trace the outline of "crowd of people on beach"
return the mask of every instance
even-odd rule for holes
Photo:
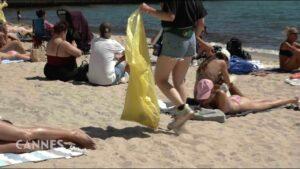
[[[188,94],[186,90],[185,78],[193,58],[200,54],[204,56],[204,60],[199,66],[194,87],[194,99],[201,108],[219,109],[226,114],[233,114],[249,110],[260,111],[288,104],[299,104],[299,98],[294,98],[271,100],[249,100],[230,79],[228,70],[229,62],[232,52],[225,49],[218,50],[202,39],[202,34],[205,29],[205,18],[207,12],[200,0],[183,1],[179,0],[172,1],[163,1],[160,9],[156,9],[144,3],[139,6],[140,11],[161,20],[163,31],[162,35],[161,48],[155,67],[154,77],[156,84],[164,95],[176,106],[176,115],[174,120],[166,127],[171,130],[179,130],[188,120],[193,118],[195,111],[186,103]],[[41,45],[44,41],[48,41],[45,50],[47,59],[44,69],[44,73],[47,79],[52,80],[71,81],[69,80],[82,81],[95,85],[109,86],[127,82],[130,75],[130,68],[126,62],[125,49],[120,43],[112,39],[113,26],[107,22],[101,23],[99,27],[99,36],[91,34],[87,21],[80,11],[71,12],[63,9],[56,10],[60,21],[54,25],[46,20],[46,12],[41,9],[36,12],[37,18],[42,20],[47,38],[43,39],[36,38],[32,28],[16,27],[6,21],[4,16],[0,11],[0,49],[1,59],[21,59],[28,61],[33,59],[32,52],[26,50],[16,34],[23,36],[31,35],[35,44]],[[17,140],[31,141],[37,139],[60,139],[76,143],[87,148],[95,148],[92,139],[81,131],[73,131],[45,128],[30,128],[16,127],[8,121],[0,120],[0,152],[21,152],[12,145]],[[300,66],[300,46],[297,42],[298,29],[289,26],[286,31],[287,39],[280,45],[280,68],[286,71],[297,70]],[[84,54],[90,54],[89,62],[77,65],[76,59]],[[0,8],[7,6],[6,2],[2,1]],[[172,84],[168,81],[172,74]]]

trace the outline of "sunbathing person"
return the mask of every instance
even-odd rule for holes
[[[246,111],[252,111],[256,112],[265,110],[282,106],[288,104],[294,104],[298,106],[299,99],[297,98],[288,99],[266,100],[255,100],[251,99],[241,96],[237,95],[227,96],[225,92],[215,87],[212,81],[208,79],[203,79],[198,82],[197,87],[197,95],[196,97],[201,107],[208,108],[219,109],[225,113],[226,114],[235,114],[240,113]]]
[[[8,34],[7,29],[7,27],[5,23],[1,23],[0,26],[0,52],[4,52],[5,53],[9,51],[15,51],[19,53],[24,54],[26,53],[25,49],[20,41],[16,38]]]
[[[230,80],[228,70],[229,62],[230,58],[230,54],[227,50],[223,49],[221,50],[223,51],[218,51],[214,56],[208,57],[201,63],[197,71],[196,77],[196,81],[194,87],[194,98],[196,98],[197,85],[200,80],[205,79],[209,79],[213,81],[214,85],[220,87],[223,83],[227,84],[230,93],[233,95],[237,94],[238,95],[243,96],[243,95],[240,91]]]
[[[19,53],[15,51],[9,51],[5,53],[0,52],[0,63],[1,65],[1,61],[4,60],[18,60],[31,61],[32,56],[31,55],[30,53],[22,54]]]
[[[71,142],[77,144],[81,147],[91,149],[95,149],[95,144],[92,139],[81,130],[70,130],[60,129],[41,127],[21,127],[15,126],[8,121],[0,119],[0,153],[22,153],[34,151],[41,148],[34,146],[29,146],[35,148],[33,149],[28,149],[28,143],[30,144],[32,141],[41,140],[45,141],[48,140],[50,141],[61,140],[65,142]],[[22,143],[18,144],[21,139]]]
[[[297,43],[296,40],[297,42],[299,32],[298,31],[295,27],[289,27],[287,28],[286,29],[286,33],[287,39],[281,44],[280,49],[279,58],[280,64],[280,68],[283,70],[288,71],[292,71],[297,69],[300,68],[300,44]]]
[[[30,60],[30,58],[31,54],[27,52],[26,51],[21,42],[13,37],[12,37],[7,34],[7,30],[5,24],[2,24],[0,27],[0,60],[6,59],[11,60],[17,59]]]
[[[72,44],[66,41],[67,28],[67,24],[64,22],[60,22],[54,26],[54,32],[53,36],[47,45],[46,52],[47,58],[47,62],[44,69],[44,73],[47,78],[51,80],[60,80],[62,81],[77,80],[79,81],[84,80],[82,76],[83,73],[82,70],[77,67],[76,58],[81,56],[82,54],[81,50],[77,48],[77,47],[76,43],[72,43]]]
[[[114,85],[127,82],[128,78],[129,67],[125,61],[125,57],[124,52],[125,48],[115,40],[111,39],[111,34],[112,28],[110,23],[102,23],[99,29],[100,33],[100,37],[96,38],[92,41],[91,50],[91,54],[88,73],[87,75],[90,83],[98,85]]]

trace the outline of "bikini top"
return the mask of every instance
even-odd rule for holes
[[[289,50],[280,50],[279,53],[280,56],[291,57],[293,56],[293,52]]]
[[[282,50],[280,46],[279,56],[288,57],[292,57],[293,56],[293,52],[289,50]]]
[[[76,63],[76,58],[74,56],[64,57],[60,57],[58,56],[58,52],[60,47],[63,42],[61,42],[57,47],[56,55],[55,56],[46,54],[47,58],[47,64],[55,66],[61,66],[68,65]]]

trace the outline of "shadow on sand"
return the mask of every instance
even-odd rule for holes
[[[139,126],[133,127],[129,127],[121,129],[113,128],[115,127],[109,126],[105,129],[107,130],[97,127],[90,126],[88,127],[84,127],[80,129],[84,131],[91,137],[94,138],[98,138],[104,140],[105,140],[112,137],[119,137],[123,138],[127,140],[134,138],[148,138],[151,136],[148,134],[160,134],[177,135],[174,133],[170,132],[160,129],[159,129],[155,131],[152,129],[144,127]]]

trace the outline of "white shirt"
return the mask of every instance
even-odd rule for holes
[[[103,85],[111,85],[116,79],[115,70],[115,66],[117,62],[116,58],[115,60],[115,55],[118,54],[122,53],[125,49],[121,44],[114,40],[110,39],[106,39],[99,37],[101,38],[96,38],[92,40],[91,47],[91,53],[89,65],[89,70],[87,74],[89,81],[90,82],[94,84]]]

